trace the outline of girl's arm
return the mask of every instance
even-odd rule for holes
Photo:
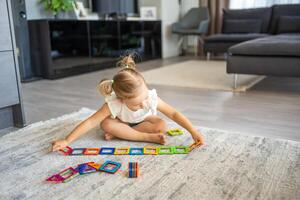
[[[88,118],[82,122],[77,126],[73,130],[65,139],[53,142],[52,151],[56,151],[63,148],[72,142],[88,132],[97,126],[99,126],[102,121],[107,117],[111,115],[110,111],[106,103],[98,110],[98,111]]]
[[[195,129],[191,123],[184,115],[177,111],[171,106],[159,98],[158,99],[158,110],[181,126],[185,128],[188,132],[189,131],[191,135],[196,143],[200,142],[200,143],[204,144],[204,139],[202,135]]]

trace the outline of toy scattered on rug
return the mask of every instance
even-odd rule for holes
[[[185,132],[184,131],[178,128],[173,128],[175,129],[171,129],[166,132],[171,136],[176,136],[181,135]]]
[[[136,162],[129,162],[128,169],[128,177],[131,178],[137,178],[139,175],[139,170],[138,163]]]
[[[66,156],[90,155],[156,155],[177,154],[188,154],[191,150],[189,146],[163,146],[159,147],[155,146],[137,147],[126,147],[116,148],[112,147],[90,148],[76,148],[72,149],[72,148],[68,146],[64,148],[59,150],[62,153]]]
[[[60,150],[64,155],[126,155],[156,155],[179,154],[187,154],[194,149],[202,145],[199,141],[198,143],[194,143],[189,146],[166,146],[158,147],[150,146],[142,148],[131,148],[127,147],[117,148],[111,148],[106,147],[102,148],[72,148],[68,146]],[[99,163],[91,162],[79,164],[76,168],[70,167],[46,179],[46,181],[56,183],[65,183],[80,175],[83,175],[100,171],[113,174],[117,172],[121,168],[121,163],[116,162],[112,161],[107,161],[103,164]],[[138,163],[134,162],[130,162],[128,166],[128,178],[136,178],[139,176],[139,172]]]
[[[72,149],[71,147],[67,146],[65,148],[58,150],[67,156],[70,155],[74,156],[75,155],[156,155],[177,154],[187,154],[194,149],[202,145],[200,144],[202,143],[193,143],[192,145],[188,146],[163,146],[159,147],[155,146],[137,147],[132,148],[128,147],[115,148],[115,147],[90,148],[76,148]]]
[[[120,168],[121,167],[121,163],[108,160],[102,164],[100,163],[91,162],[79,164],[76,168],[70,167],[46,179],[46,181],[56,183],[64,183],[68,182],[74,178],[80,176],[78,175],[83,175],[96,172],[99,171],[108,173],[113,174],[117,172]]]

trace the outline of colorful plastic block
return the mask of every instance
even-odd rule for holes
[[[111,173],[113,174],[117,172],[121,166],[121,163],[116,162],[112,161],[106,161],[99,169],[99,171],[102,171],[107,173]]]
[[[121,148],[116,148],[114,154],[117,155],[128,155],[129,153],[129,147],[123,147]]]
[[[85,148],[74,148],[71,154],[68,155],[84,155]]]
[[[178,128],[174,128],[176,129],[171,129],[166,132],[171,136],[174,136],[181,135],[185,132],[184,131]]]
[[[73,150],[71,147],[67,146],[65,147],[63,147],[65,148],[58,150],[66,156],[71,154]]]
[[[80,175],[96,172],[97,170],[97,169],[89,165],[94,163],[95,162],[90,162],[88,163],[79,164],[75,170],[77,170],[79,173]]]
[[[98,155],[100,151],[100,148],[86,148],[84,152],[82,153],[85,155]]]
[[[76,177],[79,175],[79,172],[71,167],[69,168],[68,168],[64,170],[57,175],[59,175],[64,179],[63,181],[64,183],[67,182]]]
[[[129,153],[129,155],[143,155],[144,154],[143,149],[144,148],[130,148]]]
[[[63,182],[64,180],[64,178],[57,174],[54,175],[46,179],[46,181],[50,182],[59,183]]]
[[[174,146],[162,146],[164,147],[159,147],[158,154],[162,155],[173,154],[174,150]]]
[[[146,146],[143,151],[144,155],[158,155],[158,147]]]
[[[89,163],[88,165],[92,167],[97,170],[99,170],[99,168],[103,165],[100,163]]]
[[[189,152],[189,147],[187,146],[175,146],[174,149],[173,153],[176,154],[188,154]]]
[[[131,178],[137,178],[139,176],[139,172],[138,163],[136,162],[129,162],[128,169],[128,177]]]
[[[104,148],[101,148],[99,154],[104,155],[113,155],[115,151],[115,148],[106,147],[102,147]]]

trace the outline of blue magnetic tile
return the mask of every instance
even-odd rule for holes
[[[129,177],[132,177],[132,163],[130,161],[129,166]]]
[[[86,163],[84,163],[79,165],[77,166],[79,167],[75,168],[79,173],[79,174],[83,175],[81,174],[86,174],[98,171],[96,169],[90,166]]]
[[[101,148],[99,154],[104,155],[113,155],[115,150],[115,148],[106,147],[102,147],[104,148]]]
[[[143,150],[143,148],[130,148],[129,153],[129,155],[144,155]]]
[[[121,167],[121,163],[116,162],[112,161],[106,161],[99,169],[99,171],[103,171],[109,173],[114,173]],[[105,168],[109,165],[113,165],[115,167],[111,169],[109,169]]]

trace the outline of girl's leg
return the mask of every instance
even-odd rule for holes
[[[157,116],[151,115],[153,116],[148,116],[143,122],[137,125],[132,127],[134,129],[141,132],[152,133],[165,133],[167,129],[167,126],[165,121],[159,117]],[[115,136],[111,135],[112,134],[106,132],[104,135],[104,137],[106,140],[110,140],[115,138]],[[118,120],[118,121],[122,122],[119,120]]]
[[[150,116],[149,116],[141,123],[137,125],[132,127],[134,129],[141,132],[152,133],[165,133],[167,130],[167,126],[165,121],[159,117],[157,116],[152,115]]]
[[[134,141],[142,141],[163,144],[165,143],[165,138],[163,134],[157,133],[149,134],[145,132],[138,131],[130,127],[126,124],[117,119],[112,119],[109,117],[102,121],[101,126],[105,133],[107,133],[116,137],[122,139]]]

